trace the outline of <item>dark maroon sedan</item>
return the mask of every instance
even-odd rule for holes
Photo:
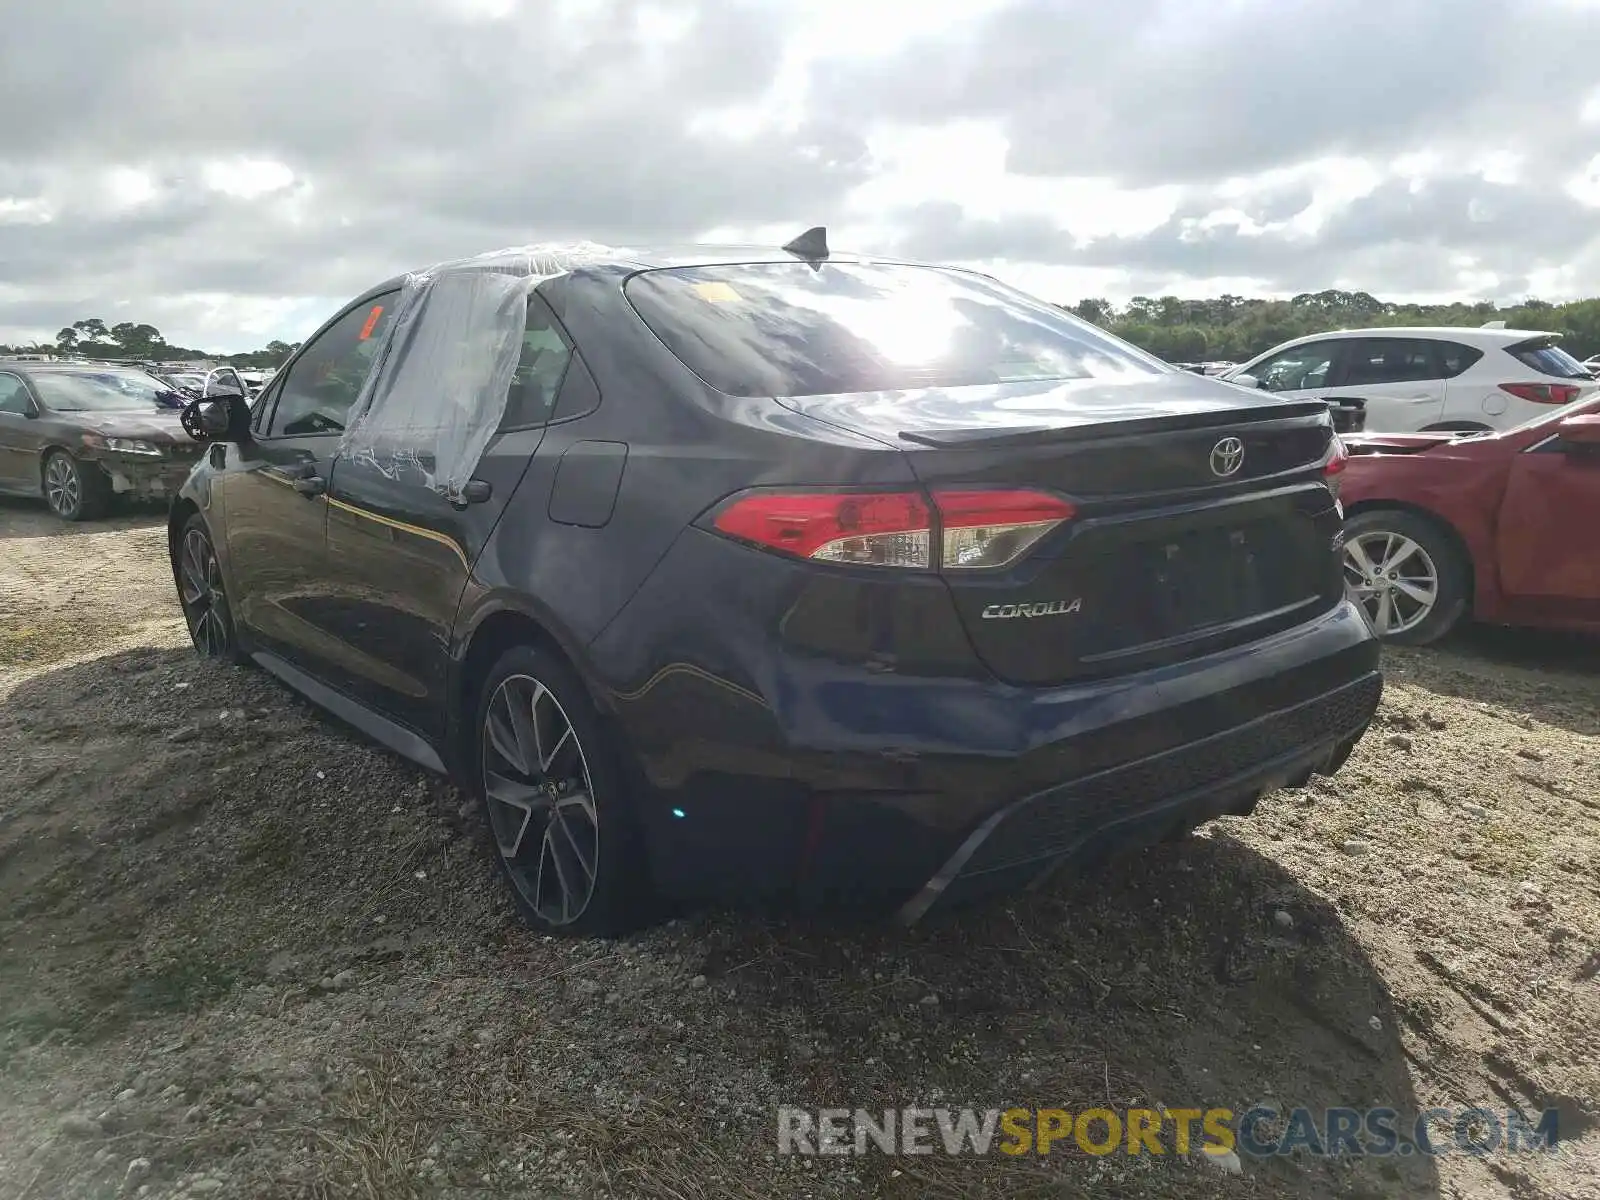
[[[1381,637],[1399,643],[1424,644],[1442,637],[1467,613],[1479,621],[1600,633],[1600,398],[1588,398],[1500,434],[1424,433],[1350,436],[1341,492],[1346,511],[1345,571],[1348,594],[1360,603]]]

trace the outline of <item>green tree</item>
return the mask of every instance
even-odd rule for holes
[[[80,340],[92,342],[107,342],[112,340],[108,329],[103,320],[96,318],[75,322],[73,327],[79,331]]]
[[[1069,310],[1170,361],[1213,359],[1243,361],[1291,338],[1342,328],[1424,325],[1476,327],[1500,319],[1510,327],[1561,333],[1563,348],[1580,359],[1600,353],[1600,297],[1556,304],[1532,298],[1503,309],[1488,301],[1427,305],[1387,303],[1367,292],[1329,289],[1298,294],[1288,300],[1250,299],[1229,295],[1207,300],[1135,297],[1120,309],[1101,300],[1083,300]]]
[[[126,355],[137,357],[153,357],[166,349],[165,340],[159,331],[151,325],[125,322],[113,326],[110,331],[110,337]]]
[[[1091,298],[1083,300],[1067,309],[1080,318],[1097,325],[1107,325],[1114,316],[1114,308],[1107,300],[1099,298]]]

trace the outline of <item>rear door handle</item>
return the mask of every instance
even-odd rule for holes
[[[326,480],[316,475],[293,478],[292,485],[297,492],[305,497],[310,498],[326,493]]]

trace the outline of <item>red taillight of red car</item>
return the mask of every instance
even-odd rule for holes
[[[1581,393],[1581,389],[1576,385],[1555,383],[1501,383],[1499,389],[1521,399],[1536,403],[1552,405],[1565,405],[1577,399]]]
[[[735,498],[715,515],[712,525],[724,534],[795,557],[844,565],[928,569],[936,561],[945,568],[960,570],[997,568],[1014,562],[1075,512],[1071,503],[1053,495],[1029,490],[935,490],[932,510],[921,492],[752,491]]]
[[[1323,470],[1326,482],[1336,501],[1339,496],[1342,475],[1348,466],[1349,458],[1348,452],[1341,439],[1336,434],[1332,440],[1329,455],[1323,466]]]

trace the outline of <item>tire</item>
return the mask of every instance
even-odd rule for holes
[[[54,450],[47,455],[42,465],[41,480],[46,503],[54,514],[64,520],[71,522],[97,519],[109,511],[111,496],[110,482],[97,466],[82,463],[65,450]]]
[[[1348,596],[1363,607],[1379,636],[1388,642],[1405,645],[1427,645],[1445,636],[1464,616],[1470,593],[1470,565],[1451,534],[1435,520],[1401,509],[1372,509],[1355,514],[1345,522],[1345,579]],[[1417,597],[1431,578],[1432,602],[1424,607]],[[1388,619],[1384,620],[1386,596]]]
[[[648,894],[637,819],[613,743],[578,676],[564,660],[546,648],[523,645],[505,651],[490,670],[479,695],[473,727],[471,781],[481,803],[497,864],[525,921],[542,932],[570,936],[616,936],[639,924]],[[527,717],[518,734],[513,715]]]
[[[190,517],[181,530],[171,564],[180,602],[194,647],[201,656],[243,665],[248,659],[240,647],[231,606],[226,595],[219,561],[207,527],[199,512]]]

